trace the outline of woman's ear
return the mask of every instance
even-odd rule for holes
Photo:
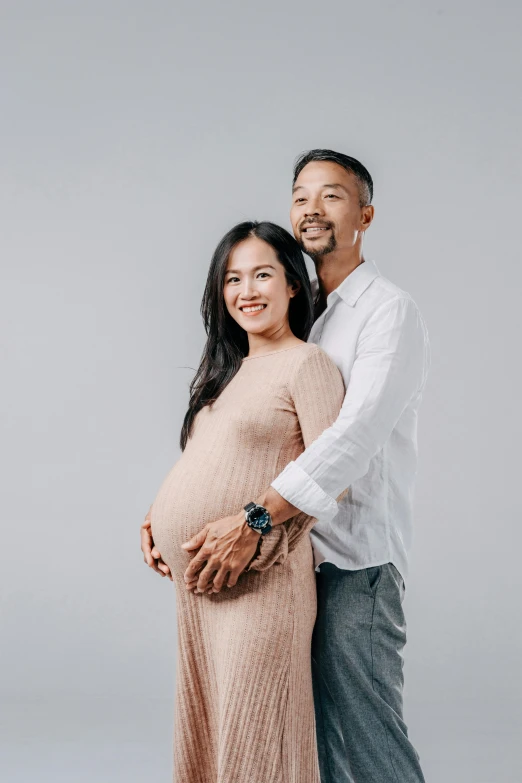
[[[290,289],[291,291],[290,296],[291,298],[295,297],[297,293],[301,290],[301,284],[300,282],[296,280],[291,284]]]

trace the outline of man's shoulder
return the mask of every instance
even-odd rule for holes
[[[381,275],[379,275],[374,281],[372,286],[370,287],[369,292],[376,303],[381,304],[395,300],[405,299],[413,301],[411,295],[387,278]]]
[[[406,291],[382,275],[378,275],[368,289],[364,298],[364,310],[370,315],[378,310],[385,310],[389,307],[405,308],[408,310],[419,312],[417,304],[409,292]]]

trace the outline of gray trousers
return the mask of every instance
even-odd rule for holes
[[[408,738],[407,729],[402,717],[403,666],[402,650],[406,641],[406,626],[402,607],[404,583],[397,569],[391,564],[355,571],[343,570],[330,563],[323,563],[317,575],[318,613],[312,641],[312,659],[318,747],[322,783],[424,783],[424,778],[419,763],[418,755]]]

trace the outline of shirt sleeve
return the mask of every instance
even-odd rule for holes
[[[382,448],[410,401],[422,390],[427,372],[428,350],[426,330],[415,303],[410,299],[401,297],[384,304],[369,318],[361,333],[343,404],[337,419],[315,439],[297,459],[289,463],[272,485],[284,498],[302,511],[322,521],[329,521],[338,513],[337,500],[354,481],[366,474],[370,461]]]

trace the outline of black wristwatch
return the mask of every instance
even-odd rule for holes
[[[247,524],[253,529],[257,531],[262,535],[267,534],[272,528],[272,519],[270,513],[264,507],[253,502],[250,502],[244,507]]]

